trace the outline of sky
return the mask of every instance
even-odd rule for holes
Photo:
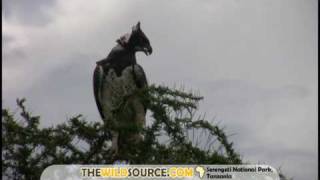
[[[204,97],[199,108],[209,119],[213,119],[225,127],[228,134],[236,134],[229,138],[234,144],[236,151],[240,153],[243,160],[253,163],[268,164],[276,168],[280,167],[283,172],[296,180],[317,179],[318,160],[318,110],[318,80],[317,75],[318,41],[318,26],[317,21],[318,5],[316,0],[166,0],[159,1],[141,0],[97,0],[93,1],[81,0],[35,0],[31,1],[17,0],[3,0],[2,25],[2,64],[3,106],[16,111],[15,99],[25,97],[27,106],[31,112],[42,117],[42,126],[49,126],[64,122],[69,118],[80,113],[88,120],[96,121],[100,119],[93,96],[92,77],[96,61],[103,59],[116,44],[115,40],[125,33],[130,32],[133,25],[140,21],[142,29],[149,38],[154,52],[150,57],[141,53],[137,54],[138,63],[142,65],[146,73],[149,83],[161,84],[171,86],[183,86],[201,93]]]

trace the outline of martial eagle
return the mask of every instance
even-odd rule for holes
[[[146,109],[144,105],[137,96],[131,96],[137,89],[147,87],[147,79],[143,68],[137,64],[135,53],[141,51],[148,55],[152,54],[152,48],[148,39],[140,27],[140,22],[138,22],[132,29],[131,33],[125,34],[116,41],[117,45],[114,47],[106,58],[97,62],[94,72],[93,81],[95,99],[100,115],[104,122],[114,125],[121,124],[120,121],[124,124],[134,123],[141,126],[145,126],[145,119]],[[112,144],[112,149],[117,153],[122,144],[129,141],[140,141],[142,137],[138,134],[125,134],[130,137],[123,137],[124,135],[119,131],[111,128]],[[121,110],[122,117],[115,117],[115,114],[118,109],[125,101],[125,97],[131,97],[125,102],[127,103],[126,108]]]

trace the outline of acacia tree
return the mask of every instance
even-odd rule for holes
[[[125,127],[119,127],[119,131],[125,132],[140,131],[144,136],[144,140],[137,145],[133,146],[128,145],[120,150],[118,158],[127,160],[132,164],[242,164],[241,160],[238,154],[234,150],[232,144],[227,140],[227,136],[221,128],[207,121],[201,116],[196,116],[199,101],[203,99],[203,97],[190,93],[162,86],[151,85],[147,88],[136,92],[143,100],[144,103],[151,114],[148,120],[152,123],[143,129],[129,125]],[[35,116],[28,112],[24,104],[25,99],[17,99],[17,105],[20,111],[20,116],[15,116],[9,109],[2,109],[2,168],[3,178],[12,179],[39,179],[42,171],[48,166],[55,164],[112,164],[116,159],[113,158],[110,146],[111,139],[110,126],[102,121],[95,122],[87,121],[80,114],[71,118],[66,122],[52,127],[43,128],[39,128],[40,116]],[[195,136],[199,136],[199,132],[207,134],[197,141],[205,142],[206,146],[201,146],[195,140]],[[116,113],[121,116],[121,109],[127,103],[124,97],[122,105]]]

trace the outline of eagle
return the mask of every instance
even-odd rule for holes
[[[107,57],[99,61],[97,61],[93,76],[93,87],[96,104],[101,117],[104,122],[109,124],[112,140],[111,149],[116,155],[120,148],[126,148],[125,144],[139,143],[143,137],[138,133],[132,133],[126,132],[125,126],[129,124],[133,124],[139,127],[145,127],[145,122],[146,108],[142,101],[135,93],[139,89],[144,88],[148,86],[147,78],[143,69],[136,61],[136,52],[144,52],[148,57],[152,52],[152,48],[147,37],[140,27],[140,21],[132,27],[132,31],[122,36],[116,40],[117,44],[111,51]],[[123,131],[119,131],[119,127],[123,127]]]

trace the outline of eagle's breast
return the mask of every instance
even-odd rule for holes
[[[116,119],[113,116],[115,111],[119,110],[120,107],[125,104],[128,97],[134,95],[135,91],[139,88],[136,82],[136,78],[140,79],[140,81],[145,81],[145,86],[147,83],[145,77],[141,78],[141,74],[144,74],[143,70],[140,66],[136,64],[133,69],[133,66],[128,66],[122,71],[121,76],[118,76],[114,69],[110,69],[105,75],[103,79],[101,91],[101,105],[103,110],[103,114],[106,120],[112,119]],[[130,117],[135,116],[131,112],[127,111],[129,112],[124,112]],[[134,103],[137,104],[137,102]]]

